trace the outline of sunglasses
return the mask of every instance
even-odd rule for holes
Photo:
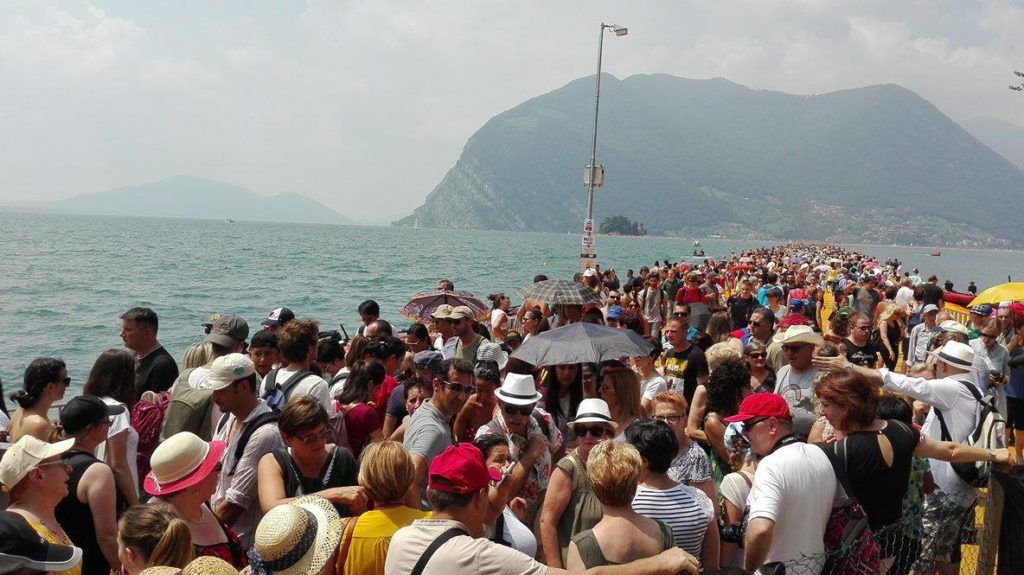
[[[504,413],[508,415],[517,415],[515,414],[526,416],[531,414],[534,410],[535,404],[533,404],[522,406],[504,403],[502,406]]]
[[[65,387],[69,386],[72,380],[70,377],[64,377],[63,379],[59,380]]]
[[[752,327],[757,327],[761,325],[761,323],[757,321],[750,321],[749,325]]]
[[[674,424],[679,423],[684,417],[680,415],[657,415],[652,417],[653,419],[659,421]]]
[[[797,345],[783,345],[782,348],[784,352],[795,353],[799,352],[802,348],[811,346]]]
[[[457,393],[464,393],[471,394],[475,393],[476,389],[475,385],[470,384],[468,385],[464,385],[459,383],[455,383],[449,382],[445,380],[441,380],[444,385],[448,387],[452,392]]]
[[[671,315],[674,317],[689,317],[689,312],[675,312]]]
[[[758,418],[744,423],[742,428],[741,435],[748,438],[748,435],[753,429],[756,425],[767,420],[767,418]]]
[[[599,425],[593,426],[576,425],[574,430],[576,435],[581,438],[588,434],[595,438],[600,438],[605,436],[608,430],[603,426]]]
[[[756,359],[765,359],[768,355],[764,352],[754,352],[746,354],[748,357]]]

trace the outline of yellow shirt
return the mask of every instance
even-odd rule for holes
[[[73,545],[68,541],[62,541],[45,526],[26,517],[25,519],[34,530],[49,543],[60,545]],[[81,561],[70,570],[58,572],[54,572],[53,575],[81,575],[82,566]]]
[[[410,525],[414,520],[428,518],[432,513],[404,506],[396,506],[367,512],[358,517],[344,564],[337,564],[335,572],[342,575],[357,575],[383,573],[388,550],[392,536],[398,529]]]

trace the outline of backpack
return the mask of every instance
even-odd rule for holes
[[[990,393],[983,397],[981,393],[972,383],[961,380],[955,380],[968,389],[977,403],[975,429],[961,442],[965,445],[987,450],[999,449],[1005,446],[1005,420],[996,407],[994,396]],[[988,485],[992,467],[992,461],[979,461],[963,463],[951,463],[953,470],[960,479],[972,487],[984,487]],[[953,441],[946,424],[941,410],[935,408],[935,413],[941,427],[941,441]]]
[[[236,443],[235,449],[233,453],[234,461],[231,467],[225,470],[229,476],[233,476],[235,472],[249,440],[256,430],[265,425],[278,422],[279,417],[279,413],[275,411],[271,411],[257,416],[247,424],[243,428]],[[218,422],[217,429],[217,434],[221,433],[229,418],[229,414],[225,413]]]
[[[846,473],[847,463],[846,438],[835,443],[835,452],[824,444],[816,443],[828,458],[838,481],[850,499],[845,505],[833,509],[826,524],[824,535],[824,542],[827,558],[821,573],[829,575],[872,573],[880,573],[881,553],[879,542],[873,538],[866,514],[854,496]]]
[[[351,447],[349,443],[345,414],[349,411],[335,399],[331,401],[334,408],[333,413],[329,414],[328,432],[330,433],[329,441],[340,447],[343,447],[351,451]]]
[[[160,435],[165,413],[171,400],[170,392],[155,393],[151,391],[145,393],[141,399],[131,409],[131,424],[138,434],[137,459],[137,468],[141,479],[150,472],[150,460],[152,453],[160,442]]]
[[[297,384],[307,377],[315,374],[308,370],[301,370],[294,374],[282,383],[277,383],[276,379],[279,369],[272,369],[266,376],[263,382],[261,397],[273,411],[280,411],[286,403],[290,392]]]
[[[164,441],[173,435],[182,431],[188,431],[194,433],[205,441],[210,441],[212,437],[212,424],[210,415],[212,407],[212,390],[193,388],[189,383],[189,377],[195,369],[191,368],[181,373],[171,389],[171,399],[164,414],[160,434],[160,440]]]

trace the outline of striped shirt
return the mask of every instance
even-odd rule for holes
[[[714,516],[713,504],[703,492],[696,488],[682,484],[666,490],[656,489],[639,485],[632,504],[633,510],[643,516],[664,522],[671,527],[676,545],[696,557],[700,559],[704,536]]]

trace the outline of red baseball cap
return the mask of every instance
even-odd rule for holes
[[[792,419],[789,408],[784,398],[774,393],[754,393],[744,399],[737,414],[725,419],[729,422],[743,422],[751,419],[773,417],[781,419]]]
[[[435,490],[459,495],[472,493],[489,485],[490,481],[497,481],[501,479],[501,474],[498,470],[487,466],[482,453],[479,449],[470,443],[460,443],[449,447],[441,454],[434,458],[429,468],[429,480],[428,487]]]

